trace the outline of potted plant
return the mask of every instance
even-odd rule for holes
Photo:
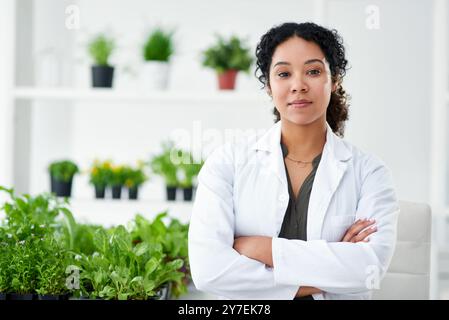
[[[222,36],[217,35],[217,42],[212,46],[203,51],[203,66],[211,68],[215,70],[218,76],[219,90],[233,90],[235,87],[236,78],[238,71],[242,71],[248,73],[253,60],[249,49],[242,43],[243,41],[236,36],[231,36],[229,40],[225,40]]]
[[[178,297],[183,294],[187,293],[187,286],[190,280],[190,271],[188,259],[188,234],[189,224],[184,224],[174,218],[170,218],[168,223],[164,223],[163,219],[169,218],[167,211],[160,213],[151,221],[138,214],[133,221],[131,233],[132,237],[134,243],[138,244],[143,242],[148,243],[152,246],[161,244],[163,253],[166,255],[165,261],[173,261],[179,259],[184,262],[182,267],[177,270],[183,273],[183,277],[181,281],[172,281],[167,287],[167,295]]]
[[[95,190],[95,198],[100,199],[105,198],[105,191],[109,181],[111,180],[112,172],[112,165],[110,161],[106,161],[102,162],[95,160],[89,171],[89,175],[90,177],[89,182],[94,186]]]
[[[64,300],[68,299],[69,290],[66,286],[66,281],[67,277],[66,272],[67,267],[70,263],[68,253],[61,243],[57,242],[57,240],[53,238],[42,240],[39,246],[42,248],[36,252],[36,262],[35,266],[36,272],[36,291],[38,300]]]
[[[120,199],[123,186],[125,182],[126,177],[125,174],[124,166],[118,165],[113,165],[111,169],[111,174],[109,183],[112,189],[112,198],[115,199]]]
[[[147,179],[147,178],[143,170],[143,164],[140,163],[137,168],[127,167],[126,166],[125,173],[125,186],[127,187],[128,191],[128,196],[130,200],[136,200],[138,197],[138,192],[139,188]]]
[[[57,196],[66,197],[70,197],[71,195],[73,178],[75,174],[79,172],[78,166],[73,162],[69,160],[64,160],[60,161],[56,161],[50,164],[48,168],[50,175],[51,188],[51,192],[55,193]]]
[[[6,234],[0,225],[0,300],[7,300],[10,283],[10,275],[8,271],[9,259],[9,251]]]
[[[109,64],[109,59],[115,47],[115,43],[114,40],[102,34],[95,36],[89,43],[88,50],[90,55],[94,62],[94,64],[91,68],[92,76],[92,87],[100,87],[111,88],[113,83],[114,67]]]
[[[1,226],[1,234],[7,234],[7,238],[2,236],[1,246],[7,250],[0,249],[2,254],[1,262],[0,280],[3,281],[2,287],[7,287],[10,300],[32,300],[36,298],[36,293],[40,296],[47,295],[58,296],[62,293],[68,291],[65,287],[65,265],[68,255],[65,246],[69,242],[64,232],[60,232],[56,218],[62,214],[65,218],[64,223],[68,226],[70,221],[73,217],[66,207],[66,202],[61,202],[51,194],[44,194],[33,197],[25,195],[19,197],[15,195],[14,191],[0,186],[0,190],[9,193],[11,201],[4,204],[1,208],[5,213],[6,217]],[[3,274],[7,274],[7,282],[5,285]]]
[[[147,88],[159,90],[167,88],[169,69],[169,61],[174,51],[173,42],[173,31],[165,31],[160,28],[156,28],[149,34],[143,47],[143,56],[145,63],[143,69],[144,81]]]
[[[153,172],[158,175],[162,176],[165,182],[166,190],[167,200],[172,201],[176,200],[176,195],[177,187],[179,184],[178,180],[177,175],[178,166],[172,161],[171,156],[171,152],[178,152],[173,146],[173,142],[164,142],[162,145],[163,150],[160,154],[153,156],[150,162],[150,166]]]
[[[182,267],[183,262],[180,258],[169,262],[164,261],[165,257],[161,244],[154,245],[144,242],[133,245],[131,234],[123,225],[106,230],[98,229],[94,235],[95,252],[90,255],[81,254],[77,263],[80,269],[80,289],[78,295],[92,299],[121,300],[137,300],[160,299],[163,293],[162,289],[167,283],[181,281],[183,274],[177,270]]]
[[[199,173],[204,162],[202,159],[198,164],[193,157],[188,151],[184,151],[188,156],[189,161],[182,162],[179,166],[180,172],[180,186],[183,190],[184,201],[191,201],[193,196],[194,180]]]

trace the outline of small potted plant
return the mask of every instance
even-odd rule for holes
[[[109,59],[115,47],[115,43],[114,40],[102,34],[95,36],[89,43],[88,50],[90,55],[94,62],[94,64],[91,68],[92,76],[92,87],[98,87],[111,88],[113,83],[114,67],[109,64]]]
[[[33,300],[38,296],[50,295],[55,296],[68,291],[65,287],[65,263],[69,257],[68,252],[65,248],[66,244],[70,242],[68,234],[60,231],[57,218],[62,214],[66,218],[63,225],[68,226],[73,218],[65,203],[59,200],[52,194],[44,194],[33,197],[29,195],[16,196],[12,190],[0,186],[0,190],[8,193],[11,199],[1,207],[7,217],[2,224],[0,233],[8,234],[6,238],[2,236],[0,252],[2,257],[0,259],[1,268],[0,273],[1,287],[7,287],[9,300]],[[4,279],[3,274],[7,274],[7,282],[5,286]]]
[[[161,90],[167,88],[169,73],[169,61],[174,51],[173,42],[173,31],[165,31],[160,28],[155,28],[148,36],[143,48],[143,57],[145,62],[143,74],[146,87],[152,89]]]
[[[114,166],[114,164],[112,167],[110,181],[109,183],[112,189],[112,198],[115,199],[120,199],[123,186],[124,186],[125,180],[126,179],[125,174],[124,166],[118,165]]]
[[[67,280],[66,270],[69,263],[68,252],[63,248],[62,243],[58,243],[54,238],[43,240],[39,245],[40,249],[37,251],[35,267],[37,272],[36,285],[37,300],[64,300],[68,299],[68,289],[66,286],[66,278]]]
[[[77,263],[81,272],[80,283],[80,295],[92,299],[100,298],[107,300],[146,300],[163,298],[163,287],[170,282],[180,282],[183,276],[178,270],[183,266],[183,262],[180,258],[167,262],[161,244],[149,243],[145,241],[133,245],[131,232],[121,225],[107,231],[99,229],[94,236],[95,251],[92,255],[81,254]]]
[[[95,160],[89,172],[90,177],[89,182],[94,186],[95,190],[95,198],[100,199],[105,198],[105,191],[109,181],[110,181],[112,174],[112,166],[110,161],[106,161],[102,162]]]
[[[163,149],[161,153],[157,155],[153,156],[150,162],[150,166],[153,172],[158,175],[162,176],[165,182],[166,190],[167,200],[172,201],[176,200],[176,194],[177,188],[179,184],[177,176],[178,165],[173,162],[171,158],[171,154],[173,151],[178,152],[174,148],[172,142],[166,142],[162,144]]]
[[[211,68],[215,70],[218,76],[219,90],[232,90],[235,88],[236,78],[238,71],[242,71],[248,73],[253,60],[249,49],[242,43],[243,41],[236,36],[231,36],[229,40],[225,40],[222,36],[217,35],[217,43],[203,51],[203,66]]]
[[[139,164],[137,168],[127,167],[126,166],[125,173],[125,185],[128,190],[128,196],[130,200],[136,200],[138,197],[138,191],[140,186],[147,180],[147,176],[145,174],[143,170],[143,164]]]
[[[0,300],[5,300],[7,299],[10,283],[10,275],[8,271],[9,259],[9,249],[7,245],[7,239],[6,234],[0,225]]]
[[[184,151],[188,156],[189,161],[182,162],[179,166],[181,179],[180,180],[180,186],[183,190],[184,201],[191,201],[193,196],[194,180],[200,171],[204,162],[202,159],[198,164],[189,152]]]
[[[52,162],[48,168],[50,175],[51,188],[51,192],[55,193],[57,196],[66,197],[71,197],[73,179],[74,175],[79,172],[79,168],[73,161],[69,160],[58,161]]]

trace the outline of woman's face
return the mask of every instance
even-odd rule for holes
[[[317,121],[326,121],[326,112],[330,99],[331,92],[336,89],[331,80],[331,74],[329,66],[321,49],[316,43],[294,36],[285,41],[277,46],[273,55],[269,73],[269,85],[267,88],[268,93],[272,95],[274,103],[281,116],[281,120],[291,122],[298,125],[307,125]],[[309,103],[299,103],[300,100],[307,100]]]

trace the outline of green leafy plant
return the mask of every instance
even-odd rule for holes
[[[175,297],[178,297],[187,292],[187,285],[190,280],[189,264],[188,259],[188,224],[183,224],[178,220],[171,217],[170,222],[167,226],[162,220],[168,217],[168,212],[163,212],[159,214],[151,221],[138,214],[132,222],[133,228],[131,232],[133,243],[147,243],[152,245],[161,244],[163,253],[166,255],[166,261],[173,261],[177,259],[181,259],[184,262],[182,267],[178,270],[184,273],[183,281],[176,281],[172,283],[172,292]]]
[[[68,292],[68,288],[66,286],[66,267],[71,264],[71,260],[67,250],[61,245],[63,244],[51,238],[44,241],[40,244],[41,249],[35,251],[35,255],[36,263],[35,267],[37,274],[36,289],[36,293],[42,295],[60,295]]]
[[[198,175],[204,163],[202,159],[199,163],[194,159],[190,152],[184,151],[184,154],[186,154],[189,161],[183,161],[179,166],[181,179],[180,180],[180,186],[186,188],[192,187],[194,178]]]
[[[79,168],[78,167],[73,161],[67,160],[64,160],[60,161],[52,162],[48,168],[49,173],[50,173],[53,178],[59,181],[65,182],[69,182],[73,177],[75,174],[79,172]]]
[[[102,187],[106,187],[109,183],[111,181],[112,173],[112,165],[111,161],[105,161],[101,162],[97,160],[95,160],[89,171],[89,181],[92,185]]]
[[[173,141],[162,142],[162,152],[159,154],[154,156],[150,161],[150,167],[154,173],[163,177],[167,186],[178,186],[179,182],[178,181],[177,174],[178,166],[172,161],[171,157],[172,151],[179,152],[174,147]]]
[[[106,231],[100,229],[95,232],[94,237],[95,252],[91,255],[82,255],[78,262],[81,270],[80,285],[80,294],[92,298],[115,299],[121,300],[132,299],[142,300],[158,298],[158,292],[164,285],[172,281],[180,281],[183,275],[178,269],[182,266],[183,262],[179,259],[165,263],[161,244],[140,243],[133,246],[131,235],[122,225]]]
[[[0,190],[9,194],[11,202],[5,202],[1,209],[6,215],[6,219],[2,220],[0,248],[2,256],[1,262],[2,266],[0,274],[3,283],[2,287],[6,287],[10,292],[22,294],[28,293],[49,294],[56,295],[68,290],[65,287],[65,269],[69,256],[67,250],[71,244],[73,217],[67,207],[67,201],[62,201],[50,194],[42,194],[35,197],[28,195],[16,196],[13,189],[9,189],[0,186]],[[7,277],[4,276],[3,270],[6,270]],[[63,217],[62,221],[56,218]]]
[[[10,278],[10,274],[8,268],[10,260],[10,252],[6,236],[6,233],[2,227],[0,227],[0,293],[6,293],[9,291],[11,282]]]
[[[144,183],[148,178],[145,174],[142,165],[137,166],[139,167],[133,168],[128,166],[124,168],[125,182],[126,183],[124,183],[126,187],[131,188],[138,187]]]
[[[165,31],[160,28],[155,28],[148,36],[143,48],[143,56],[145,61],[159,61],[168,62],[170,58],[174,51],[173,44],[173,37],[174,31]]]
[[[203,51],[203,58],[202,62],[203,66],[213,68],[219,75],[229,70],[236,70],[245,72],[249,72],[250,67],[253,61],[253,59],[250,53],[250,49],[245,45],[241,39],[234,35],[228,40],[219,35],[216,34],[217,42],[212,46]]]
[[[90,55],[94,61],[94,64],[98,66],[109,66],[109,60],[110,56],[115,48],[115,42],[112,38],[108,38],[106,35],[100,34],[95,37],[89,42],[88,46],[88,50]]]
[[[121,165],[113,165],[111,168],[111,174],[110,178],[109,185],[114,186],[123,186],[126,180],[126,174],[125,167]]]

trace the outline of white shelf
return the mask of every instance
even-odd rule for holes
[[[140,90],[123,90],[104,88],[70,88],[66,87],[50,88],[26,87],[16,87],[13,91],[14,98],[17,100],[39,100],[48,101],[57,100],[80,101],[119,102],[151,103],[158,102],[183,103],[190,102],[201,103],[208,102],[219,103],[236,102],[240,103],[244,102],[257,105],[268,102],[270,98],[263,92],[251,92],[229,91],[225,90],[221,91],[203,91],[199,92],[185,91],[160,91],[152,92]],[[239,103],[235,105],[240,107]]]
[[[149,219],[153,219],[158,214],[164,211],[168,210],[168,215],[179,220],[184,223],[189,223],[193,205],[193,201],[186,201],[180,200],[174,201],[152,200],[139,200],[117,199],[71,199],[69,208],[73,214],[76,221],[82,223],[99,224],[107,227],[120,224],[125,225],[133,219],[137,213]]]

